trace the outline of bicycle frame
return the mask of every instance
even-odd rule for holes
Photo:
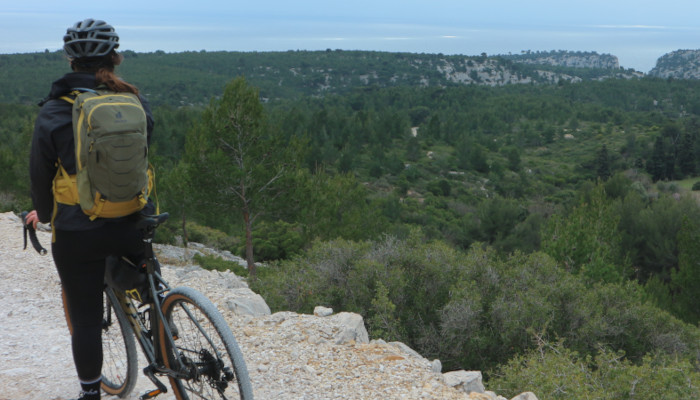
[[[253,399],[253,394],[243,356],[228,326],[221,323],[222,317],[211,302],[197,291],[187,288],[171,288],[160,274],[159,265],[153,250],[153,240],[156,228],[168,218],[168,213],[151,216],[140,215],[133,220],[134,228],[142,232],[145,252],[145,271],[148,284],[146,303],[141,296],[143,292],[120,289],[121,284],[110,278],[105,279],[104,293],[107,297],[103,329],[117,322],[126,344],[127,376],[132,376],[136,367],[135,349],[129,331],[133,333],[148,364],[142,371],[157,388],[141,395],[140,399],[150,399],[169,390],[155,375],[168,377],[176,395],[183,395],[185,390],[192,390],[193,386],[184,387],[181,381],[193,382],[197,385],[206,380],[210,389],[217,391],[221,395],[231,381],[240,376],[237,389],[244,399]],[[190,328],[181,333],[169,318],[178,318],[182,315],[193,324],[194,331],[204,339],[209,349],[202,348],[193,352],[185,343],[190,337]],[[42,255],[46,254],[37,239],[35,230],[26,223],[25,213],[23,218],[25,242],[27,233],[34,248]],[[115,389],[114,395],[121,395],[120,390],[130,391],[135,381],[115,387],[108,381],[104,389]],[[208,324],[213,324],[214,332],[208,332],[195,315],[203,311]],[[164,305],[172,312],[173,304],[178,304],[178,314],[165,316]],[[228,358],[233,364],[224,366],[223,358]],[[225,346],[220,352],[217,345]],[[183,302],[192,305],[192,310]],[[67,313],[67,319],[70,327],[70,320]],[[113,315],[118,321],[112,321]]]
[[[149,398],[167,392],[167,387],[154,376],[157,374],[182,379],[188,378],[189,374],[186,367],[178,359],[176,364],[178,368],[174,370],[164,366],[164,358],[168,355],[162,353],[161,338],[157,333],[162,325],[165,332],[168,348],[175,348],[172,331],[162,312],[161,294],[170,290],[169,285],[156,270],[156,261],[152,245],[155,229],[160,222],[150,218],[142,227],[144,235],[146,272],[148,280],[151,301],[143,304],[139,307],[135,304],[135,300],[125,292],[107,285],[116,299],[116,302],[126,315],[132,330],[149,364],[143,369],[144,374],[156,385],[157,389],[147,393],[141,398]],[[145,315],[147,311],[149,327],[145,325],[146,320]],[[143,311],[137,309],[145,306],[149,308]]]

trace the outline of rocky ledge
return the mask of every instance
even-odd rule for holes
[[[195,266],[189,261],[193,251],[159,245],[158,252],[163,262],[163,276],[173,286],[189,286],[201,291],[214,302],[229,323],[246,359],[256,399],[459,399],[502,400],[506,399],[484,388],[480,371],[443,371],[439,360],[428,360],[402,343],[369,338],[361,315],[339,312],[321,306],[316,308],[314,315],[306,315],[289,312],[272,313],[260,296],[248,289],[245,280],[229,272],[210,272]],[[0,399],[51,399],[58,400],[72,397],[79,391],[70,353],[70,340],[61,308],[59,282],[50,256],[41,256],[30,250],[22,250],[22,229],[18,218],[12,213],[0,214],[0,289],[0,327]],[[127,399],[135,399],[153,385],[144,377],[140,377],[135,390]],[[536,400],[534,393],[526,392],[513,398],[517,400]],[[39,231],[41,243],[50,244],[50,233]],[[212,251],[196,245],[198,252]],[[158,399],[171,399],[168,393]]]

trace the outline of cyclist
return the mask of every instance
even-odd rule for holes
[[[100,399],[102,356],[101,332],[103,288],[105,260],[108,255],[126,255],[137,259],[144,249],[141,234],[128,223],[127,217],[90,219],[79,206],[56,203],[52,190],[52,184],[56,175],[59,161],[70,175],[77,173],[72,123],[72,104],[60,98],[69,95],[73,88],[95,89],[102,84],[112,91],[138,93],[138,88],[116,77],[114,70],[123,60],[123,56],[115,51],[119,45],[119,37],[112,26],[100,20],[86,19],[67,29],[63,49],[70,61],[72,71],[54,82],[47,97],[39,103],[41,109],[35,122],[30,159],[31,194],[35,210],[29,213],[26,223],[52,222],[54,237],[51,250],[60,279],[72,327],[72,352],[77,373],[82,389],[78,400]],[[139,96],[147,116],[147,128],[149,140],[153,127],[153,120],[147,100]]]

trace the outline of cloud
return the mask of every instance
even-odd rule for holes
[[[592,28],[611,29],[635,29],[664,30],[673,29],[672,27],[656,25],[593,25]]]
[[[214,31],[216,32],[228,30],[235,30],[224,26],[216,25],[197,26],[195,25],[174,25],[170,26],[166,25],[119,25],[118,27],[119,31],[127,30],[132,31],[165,31],[182,32],[186,31],[193,32],[209,32]]]

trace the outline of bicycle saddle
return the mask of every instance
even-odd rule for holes
[[[137,218],[134,223],[136,228],[142,230],[146,229],[153,228],[165,222],[169,217],[169,213],[165,212],[157,215],[149,215],[137,214]]]

